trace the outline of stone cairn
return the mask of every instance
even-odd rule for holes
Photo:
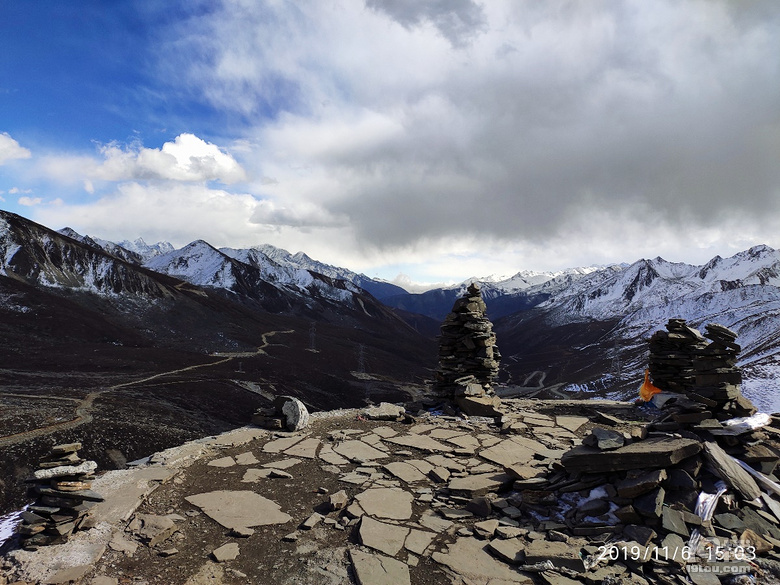
[[[740,416],[750,416],[756,412],[755,407],[740,393],[741,371],[736,365],[740,346],[736,342],[737,333],[717,324],[706,325],[704,336],[681,319],[670,319],[666,327],[667,331],[659,330],[650,338],[650,355],[649,362],[650,376],[654,385],[662,390],[684,394],[693,400],[716,410],[719,414],[718,418],[724,419]]]
[[[492,329],[492,324],[486,315],[486,306],[481,296],[480,288],[477,283],[471,283],[464,296],[456,300],[452,309],[441,325],[439,353],[439,365],[436,376],[435,391],[440,398],[454,401],[466,414],[481,416],[495,416],[501,413],[497,409],[500,403],[492,388],[492,383],[497,376],[501,356],[496,343],[496,336]]]
[[[775,473],[780,457],[780,419],[759,414],[749,420],[735,418],[756,414],[756,409],[740,392],[741,373],[736,364],[737,352],[736,333],[719,325],[707,325],[705,337],[679,319],[672,319],[665,330],[655,333],[651,340],[650,364],[654,384],[664,391],[653,397],[655,419],[629,433],[618,430],[624,421],[604,415],[599,418],[603,426],[595,426],[581,444],[564,453],[558,466],[552,466],[547,476],[520,479],[514,487],[522,492],[523,507],[542,517],[555,518],[575,535],[606,539],[610,553],[641,568],[650,583],[676,583],[675,575],[694,555],[714,561],[713,549],[732,564],[754,559],[752,551],[747,557],[744,550],[765,552],[780,548],[780,492],[770,487],[780,482]],[[700,493],[716,494],[710,514],[704,514],[698,503]],[[570,502],[568,509],[560,510],[561,502]],[[755,424],[763,416],[763,423]]]
[[[44,545],[65,543],[75,530],[86,528],[85,521],[88,511],[96,502],[103,501],[102,497],[91,489],[97,464],[93,461],[84,460],[78,454],[78,450],[82,447],[81,443],[60,444],[51,448],[50,455],[40,462],[33,479],[28,480],[31,494],[36,496],[36,501],[22,512],[22,522],[17,530],[22,540],[22,548],[34,550]]]

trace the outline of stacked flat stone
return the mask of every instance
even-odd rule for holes
[[[741,349],[740,345],[736,343],[737,334],[732,330],[717,324],[706,325],[705,336],[712,341],[705,347],[697,350],[694,365],[696,372],[696,382],[695,393],[715,402],[714,408],[722,413],[725,418],[741,416],[755,412],[751,404],[746,404],[741,394],[740,386],[742,379],[741,369],[736,365],[738,354]]]
[[[649,366],[652,383],[663,391],[682,394],[691,400],[688,410],[696,410],[693,406],[704,405],[713,417],[720,420],[755,414],[756,408],[741,393],[741,369],[736,365],[741,346],[736,343],[737,333],[719,324],[706,325],[704,336],[681,319],[670,319],[666,327],[667,331],[658,331],[651,337]],[[692,416],[690,422],[697,422],[697,416]]]
[[[650,376],[655,386],[665,391],[684,393],[690,392],[697,384],[694,362],[699,351],[706,346],[706,341],[699,331],[688,326],[684,319],[670,319],[666,326],[667,331],[660,330],[653,334],[650,340],[650,351],[649,364]]]
[[[91,489],[97,464],[93,461],[86,461],[79,456],[80,442],[53,446],[50,455],[39,463],[39,467],[34,473],[34,479],[28,480],[32,485],[29,491],[36,496],[36,501],[22,513],[22,524],[17,528],[24,548],[33,550],[41,546],[66,542],[73,531],[79,529],[89,509],[103,498]]]
[[[482,298],[479,285],[472,282],[464,296],[456,300],[451,313],[446,317],[441,327],[439,354],[439,366],[436,377],[436,392],[441,397],[455,400],[463,409],[463,403],[472,402],[477,409],[479,401],[484,401],[487,408],[485,414],[489,416],[494,405],[492,400],[494,393],[491,385],[498,373],[501,355],[496,344],[496,336],[492,329],[492,324],[486,315],[486,306]],[[485,398],[491,399],[485,402]]]

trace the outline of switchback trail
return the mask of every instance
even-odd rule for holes
[[[202,368],[212,367],[229,362],[239,357],[246,357],[266,354],[265,350],[270,344],[268,338],[277,334],[290,334],[295,330],[278,330],[262,334],[262,344],[253,352],[224,353],[213,354],[224,358],[216,361],[163,372],[141,379],[114,385],[107,388],[95,391],[86,395],[75,409],[75,415],[73,419],[13,434],[0,438],[0,448],[51,434],[55,432],[72,429],[92,421],[93,417],[91,413],[95,399],[105,393],[144,383],[163,377]],[[31,399],[37,396],[26,396]]]

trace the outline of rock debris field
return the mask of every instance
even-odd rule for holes
[[[127,469],[98,474],[91,487],[105,499],[90,509],[88,521],[63,544],[27,550],[12,547],[4,553],[0,583],[155,584],[217,584],[504,585],[515,583],[570,585],[669,583],[775,583],[780,563],[780,504],[761,488],[756,495],[724,461],[723,455],[683,429],[653,427],[648,413],[657,417],[659,410],[630,403],[506,400],[503,420],[419,413],[408,417],[397,407],[315,413],[308,428],[292,433],[247,427],[159,453]],[[721,491],[712,516],[704,520],[694,512],[699,487]]]

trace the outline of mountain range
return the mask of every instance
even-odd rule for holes
[[[429,339],[469,283],[478,280],[505,354],[503,381],[524,387],[543,385],[554,389],[626,396],[646,363],[646,339],[671,317],[683,317],[696,327],[714,321],[738,331],[743,349],[742,360],[748,393],[773,384],[776,360],[780,361],[776,336],[780,296],[780,252],[766,246],[756,246],[726,259],[718,256],[701,266],[669,262],[659,257],[627,264],[571,269],[554,273],[524,271],[507,278],[471,279],[456,286],[412,294],[395,285],[342,268],[318,262],[302,252],[294,254],[267,244],[246,249],[216,248],[199,239],[178,250],[166,242],[149,245],[142,240],[115,243],[80,234],[67,227],[55,233],[13,214],[1,213],[0,220],[0,274],[11,275],[50,289],[90,292],[106,299],[161,298],[215,296],[270,315],[303,317],[315,321],[343,323],[364,319],[374,326],[415,329]]]
[[[695,328],[716,322],[737,331],[742,348],[743,392],[765,411],[780,411],[780,252],[763,245],[697,266],[657,258],[626,264],[572,269],[555,273],[520,272],[509,278],[471,279],[456,286],[412,294],[395,285],[267,245],[244,249],[219,248],[199,239],[179,249],[163,242],[149,245],[142,240],[115,243],[64,228],[58,232],[11,213],[0,211],[0,371],[3,375],[0,399],[8,407],[0,411],[0,436],[23,430],[36,423],[62,442],[84,439],[84,432],[59,430],[77,404],[77,425],[86,424],[89,456],[110,466],[108,453],[121,450],[128,459],[246,422],[252,411],[279,394],[296,395],[312,409],[329,409],[385,400],[407,400],[419,397],[436,366],[436,337],[440,322],[471,281],[480,282],[503,356],[498,391],[507,395],[634,399],[648,360],[648,338],[670,318],[684,318]],[[6,477],[23,472],[18,462],[47,447],[40,438],[16,443],[4,450]]]

